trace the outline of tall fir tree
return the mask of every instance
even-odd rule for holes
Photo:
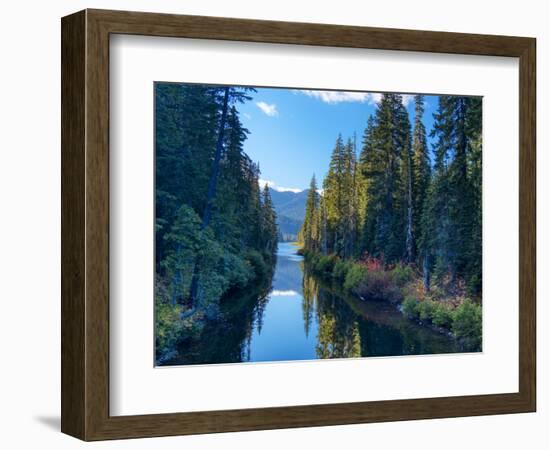
[[[436,138],[434,174],[428,198],[424,221],[426,225],[424,245],[434,258],[435,275],[440,279],[449,275],[447,283],[451,286],[456,286],[458,279],[467,279],[472,294],[478,293],[481,287],[481,263],[472,261],[481,261],[481,201],[480,163],[481,147],[480,133],[481,121],[478,100],[466,97],[440,96],[438,110],[434,115],[434,127],[431,135]]]
[[[215,314],[219,300],[231,287],[242,287],[256,277],[266,273],[273,262],[277,239],[276,219],[272,207],[264,207],[258,185],[259,169],[242,150],[248,131],[242,126],[235,104],[248,100],[247,89],[166,83],[157,83],[155,87],[156,103],[155,140],[156,152],[156,203],[155,207],[156,271],[160,286],[164,286],[173,303],[181,303],[190,315],[199,310],[203,313]],[[265,216],[270,212],[270,226],[265,228]]]
[[[417,239],[419,262],[426,265],[426,255],[423,251],[423,239],[422,218],[430,183],[431,173],[431,164],[427,141],[426,130],[423,122],[424,108],[424,95],[415,95],[414,99],[415,105],[415,115],[412,142],[412,169],[413,175],[412,179],[413,203],[413,210],[414,214],[413,223],[414,235]]]
[[[316,179],[314,174],[311,179],[305,206],[305,216],[299,234],[301,242],[306,250],[317,251],[319,250],[320,238],[320,225],[319,221],[320,217],[319,212],[319,195],[317,191],[317,186]]]
[[[357,200],[355,183],[356,179],[355,175],[356,169],[356,157],[354,141],[349,138],[344,148],[343,159],[343,170],[340,183],[342,200],[341,211],[340,227],[342,234],[342,238],[341,257],[348,258],[353,255],[356,242],[357,206]]]
[[[472,192],[472,215],[471,238],[469,242],[468,257],[468,261],[466,267],[466,275],[467,287],[470,295],[480,295],[482,288],[482,99],[477,97],[468,97],[468,108],[466,116],[466,131],[468,142],[468,153],[467,157],[468,161],[468,175]]]
[[[389,262],[395,261],[403,257],[405,253],[406,232],[406,194],[407,166],[406,162],[410,148],[410,125],[407,112],[402,103],[402,96],[398,94],[383,94],[375,115],[371,130],[367,128],[361,162],[362,174],[366,178],[368,199],[363,230],[363,237],[364,249],[373,256],[382,257]]]
[[[358,226],[360,231],[360,243],[359,247],[361,255],[366,251],[373,254],[375,222],[374,210],[370,204],[369,193],[373,194],[374,188],[373,184],[380,186],[380,174],[377,168],[382,164],[379,160],[381,155],[374,146],[374,139],[375,125],[374,116],[370,115],[367,122],[367,126],[363,135],[362,148],[359,158],[357,185],[358,195],[359,222]]]
[[[343,140],[340,134],[337,139],[332,153],[328,173],[323,184],[326,213],[327,229],[326,237],[327,241],[327,251],[340,254],[343,247],[342,213],[343,209],[343,188],[342,184],[345,168],[345,150]]]
[[[277,247],[277,238],[278,234],[277,229],[277,219],[276,214],[270,194],[268,185],[266,183],[263,190],[261,209],[262,223],[262,233],[263,247],[266,254],[271,255],[275,254]]]

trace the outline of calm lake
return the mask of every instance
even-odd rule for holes
[[[207,325],[200,342],[183,342],[178,349],[178,356],[164,363],[168,365],[298,360],[449,353],[460,351],[454,339],[406,319],[394,306],[386,302],[361,300],[327,286],[307,272],[302,256],[296,255],[296,247],[291,243],[280,242],[278,246],[277,263],[271,286],[266,286],[262,291],[228,299],[222,304],[223,318],[219,321]]]

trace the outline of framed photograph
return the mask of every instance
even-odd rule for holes
[[[128,438],[525,412],[536,411],[535,122],[535,39],[527,38],[97,10],[87,10],[62,18],[62,431],[85,440]]]

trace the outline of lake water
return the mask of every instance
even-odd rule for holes
[[[218,322],[208,324],[199,342],[191,343],[184,341],[178,350],[178,356],[166,364],[191,364],[302,360],[334,358],[387,356],[450,353],[460,351],[454,339],[406,319],[394,306],[386,302],[361,300],[326,285],[308,273],[302,257],[296,254],[296,247],[291,243],[279,243],[276,266],[271,286],[266,286],[258,292],[250,292],[237,298],[227,299],[222,305],[223,318]]]

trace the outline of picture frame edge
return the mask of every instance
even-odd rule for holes
[[[518,37],[296,23],[213,17],[88,9],[64,17],[61,21],[62,47],[62,145],[62,275],[62,327],[61,428],[63,432],[83,440],[113,439],[361,423],[536,411],[536,38]],[[226,24],[222,39],[329,46],[336,29],[343,38],[335,45],[343,47],[362,33],[365,37],[358,48],[363,48],[371,34],[375,43],[380,41],[380,36],[398,36],[387,40],[394,50],[434,52],[433,48],[444,49],[447,41],[451,54],[467,48],[471,54],[518,57],[520,61],[520,138],[519,146],[520,168],[520,314],[519,389],[517,393],[300,406],[114,417],[109,415],[109,350],[108,261],[109,226],[108,107],[109,36],[113,33],[171,36],[196,34],[198,38],[217,39],[218,30],[199,33],[201,24],[212,22]],[[270,24],[270,33],[245,40],[247,26],[254,28],[259,24]],[[427,50],[417,50],[422,42],[394,48],[408,36],[427,43]],[[311,37],[300,36],[298,26],[308,33],[329,30]],[[276,39],[277,31],[287,30]],[[472,412],[463,408],[476,405]],[[164,22],[155,27],[154,21]]]

